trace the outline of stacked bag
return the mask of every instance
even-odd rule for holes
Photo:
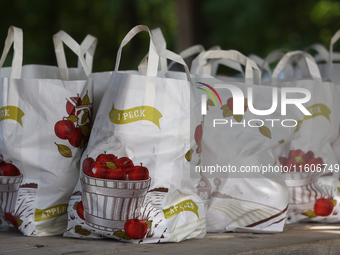
[[[270,233],[281,232],[287,223],[304,222],[339,222],[340,197],[339,192],[340,128],[340,86],[336,71],[338,54],[333,52],[333,45],[340,36],[338,31],[331,40],[330,52],[316,43],[305,50],[318,52],[314,57],[304,51],[288,52],[278,49],[263,59],[255,55],[245,56],[236,50],[223,50],[216,46],[207,51],[200,45],[194,45],[178,55],[166,49],[166,43],[160,29],[151,30],[142,24],[131,29],[122,41],[117,53],[115,71],[92,73],[93,59],[98,40],[89,34],[80,45],[62,30],[53,36],[58,66],[22,65],[23,47],[23,32],[20,28],[10,27],[0,62],[0,222],[0,228],[16,227],[26,236],[62,235],[69,237],[98,239],[109,238],[132,243],[178,242],[186,239],[203,238],[206,232],[241,232]],[[148,51],[136,70],[119,71],[123,47],[140,32],[148,32],[150,40]],[[78,68],[67,67],[63,44],[68,46],[78,57]],[[221,64],[240,72],[236,77],[223,76],[216,71]],[[12,44],[14,48],[12,68],[1,68]],[[184,59],[195,56],[190,71]],[[279,61],[273,71],[269,66]]]

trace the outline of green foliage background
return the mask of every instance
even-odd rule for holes
[[[100,71],[113,70],[117,50],[121,41],[127,32],[135,25],[143,24],[153,28],[160,27],[164,34],[169,49],[177,52],[176,43],[180,39],[177,32],[179,27],[177,12],[177,1],[169,0],[61,0],[57,1],[49,0],[0,0],[1,11],[0,34],[0,45],[5,40],[8,27],[12,25],[22,28],[24,32],[24,64],[37,64],[56,65],[52,39],[53,34],[60,30],[64,30],[80,43],[88,33],[98,37],[97,49],[94,61],[94,71]],[[328,47],[330,38],[340,27],[340,2],[333,0],[308,0],[304,1],[284,0],[277,1],[271,0],[188,0],[194,2],[199,14],[194,17],[193,23],[198,26],[195,30],[194,44],[202,44],[207,48],[218,44],[224,49],[233,49],[238,50],[247,55],[252,53],[264,57],[273,49],[284,48],[291,50],[302,49],[313,43],[320,43]],[[141,59],[146,54],[148,47],[148,36],[145,32],[135,38],[129,45],[124,48],[121,69],[135,69]],[[77,59],[67,50],[68,62],[69,66],[75,66]],[[8,58],[4,65],[10,65],[12,59]]]

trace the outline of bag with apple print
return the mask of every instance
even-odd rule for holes
[[[60,70],[57,66],[27,65],[22,66],[23,40],[22,30],[15,27],[10,27],[0,62],[1,67],[13,42],[14,50],[12,67],[0,69],[0,115],[0,226],[5,228],[11,226],[18,228],[23,234],[29,236],[34,235],[38,236],[62,234],[65,230],[67,223],[67,204],[79,175],[79,162],[82,151],[88,139],[91,125],[91,110],[93,98],[92,93],[93,88],[92,80],[88,78],[90,71],[83,56],[79,45],[63,31],[58,32],[54,37],[55,46],[60,54],[63,50],[62,42],[64,41],[80,58],[83,68],[65,68]],[[66,74],[66,79],[61,79],[61,73]]]
[[[340,200],[338,189],[340,187],[339,176],[339,163],[332,149],[331,144],[338,137],[340,120],[340,116],[337,111],[340,107],[340,87],[331,82],[323,82],[318,68],[312,56],[306,53],[299,51],[287,53],[280,61],[277,65],[272,76],[272,84],[280,88],[290,87],[307,89],[311,94],[311,99],[303,105],[312,115],[306,115],[300,119],[296,119],[297,125],[294,131],[297,135],[293,139],[282,146],[274,150],[281,164],[290,170],[283,174],[287,185],[289,194],[289,208],[287,222],[292,223],[300,221],[333,222],[339,222]],[[309,77],[305,77],[297,80],[282,80],[278,79],[278,75],[283,69],[294,57],[298,61],[298,65],[304,58],[306,70],[301,70],[305,73],[309,72]],[[299,93],[289,93],[289,98],[299,98]]]
[[[288,206],[288,193],[278,162],[273,154],[272,149],[293,138],[294,127],[283,127],[280,122],[284,119],[295,119],[303,115],[295,111],[288,111],[286,116],[281,116],[280,104],[276,109],[271,106],[275,93],[279,99],[282,90],[260,85],[261,73],[258,67],[254,62],[237,51],[230,50],[228,51],[212,51],[202,52],[193,62],[191,70],[193,78],[201,89],[206,90],[208,108],[203,123],[203,135],[201,143],[202,151],[201,174],[201,181],[197,187],[198,193],[205,203],[207,211],[207,232],[225,232],[229,231],[262,233],[281,232],[284,227]],[[224,58],[245,66],[245,78],[237,82],[234,78],[221,80],[211,75],[212,62]],[[244,94],[243,115],[236,114],[233,102],[235,94]],[[255,109],[265,110],[273,108],[275,110],[269,115],[256,115],[249,110],[250,106]],[[267,119],[276,119],[275,124]],[[228,88],[234,88],[233,95]],[[252,96],[248,92],[251,88]],[[268,170],[276,168],[274,172]]]
[[[340,36],[340,30],[338,30],[333,36],[330,41],[329,52],[322,46],[317,45],[317,48],[321,48],[321,50],[318,50],[319,55],[318,53],[314,58],[321,63],[318,64],[320,71],[321,75],[324,80],[333,82],[336,86],[340,86],[340,67],[339,63],[340,57],[340,53],[333,50],[334,44],[339,40]],[[340,132],[338,136],[332,144],[332,147],[338,161],[340,162]],[[340,131],[340,125],[338,130]],[[311,47],[309,48],[316,49]]]
[[[191,146],[194,142],[194,136],[190,131],[190,125],[196,126],[201,122],[192,117],[196,123],[191,123],[190,115],[194,114],[193,108],[200,109],[200,104],[191,99],[192,88],[190,75],[183,59],[177,55],[162,48],[156,48],[150,30],[144,26],[136,26],[125,36],[117,53],[116,66],[100,105],[91,134],[89,144],[82,157],[80,178],[70,200],[68,210],[69,222],[64,236],[82,238],[111,238],[134,243],[178,242],[185,239],[202,238],[205,234],[205,215],[204,206],[190,178],[190,161],[197,163],[199,158],[196,152],[192,153]],[[146,75],[141,75],[134,71],[118,71],[122,49],[135,35],[142,31],[147,31],[151,37],[148,58]],[[157,71],[160,57],[181,63],[187,69],[184,78],[169,78],[167,73]]]

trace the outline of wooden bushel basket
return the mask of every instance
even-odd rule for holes
[[[145,196],[150,186],[151,179],[134,181],[130,180],[120,180],[100,179],[88,176],[81,172],[82,198],[85,222],[90,226],[98,229],[112,232],[124,229],[124,225],[127,220],[136,218],[139,212],[136,209],[140,208],[143,204]]]
[[[1,212],[6,213],[13,213],[15,209],[15,205],[16,205],[19,188],[21,184],[23,177],[22,173],[18,176],[0,176],[0,208]]]

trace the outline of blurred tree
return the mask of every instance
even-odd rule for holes
[[[12,25],[20,27],[24,30],[24,64],[41,64],[56,65],[53,46],[52,35],[62,29],[71,35],[79,44],[88,33],[98,37],[98,43],[94,61],[94,71],[100,71],[113,70],[118,46],[125,35],[134,25],[143,24],[153,28],[160,27],[164,34],[169,49],[177,52],[194,44],[203,44],[207,49],[215,45],[219,45],[224,49],[235,49],[247,55],[251,53],[264,57],[271,51],[278,48],[302,49],[313,43],[322,43],[328,48],[330,38],[340,27],[340,2],[335,0],[284,0],[280,1],[262,0],[253,1],[245,0],[145,0],[75,0],[71,1],[61,0],[55,1],[37,0],[33,1],[23,0],[0,0],[0,4],[2,8],[0,30],[0,42],[4,42],[8,27]],[[136,69],[139,62],[147,52],[149,40],[147,33],[142,33],[124,48],[121,69]],[[69,66],[76,66],[77,58],[66,49]],[[10,56],[4,64],[8,66],[11,62]]]
[[[203,8],[208,28],[204,43],[207,45],[219,44],[223,49],[236,49],[247,55],[252,53],[263,57],[273,50],[280,48],[286,48],[292,50],[302,49],[314,43],[320,43],[324,45],[328,48],[330,38],[340,27],[340,2],[333,0],[314,0],[302,1],[288,0],[282,1],[260,0],[255,1],[241,0],[230,0],[226,1],[214,0],[204,1]]]
[[[39,64],[56,65],[52,36],[60,30],[64,30],[79,43],[89,34],[98,37],[98,42],[94,62],[94,71],[114,70],[116,55],[120,43],[126,34],[133,26],[141,24],[147,25],[150,29],[161,27],[169,47],[173,47],[174,37],[176,26],[176,20],[175,3],[170,0],[118,0],[114,1],[108,0],[79,0],[69,1],[65,0],[51,1],[37,0],[33,1],[23,0],[0,0],[0,6],[2,6],[2,21],[0,25],[0,42],[4,42],[7,34],[7,29],[12,25],[22,28],[24,33],[24,64]],[[147,53],[149,41],[147,33],[141,33],[124,48],[121,69],[136,69],[139,62]],[[77,59],[73,53],[65,47],[69,67],[77,65]],[[10,55],[5,62],[6,67],[12,63]]]

